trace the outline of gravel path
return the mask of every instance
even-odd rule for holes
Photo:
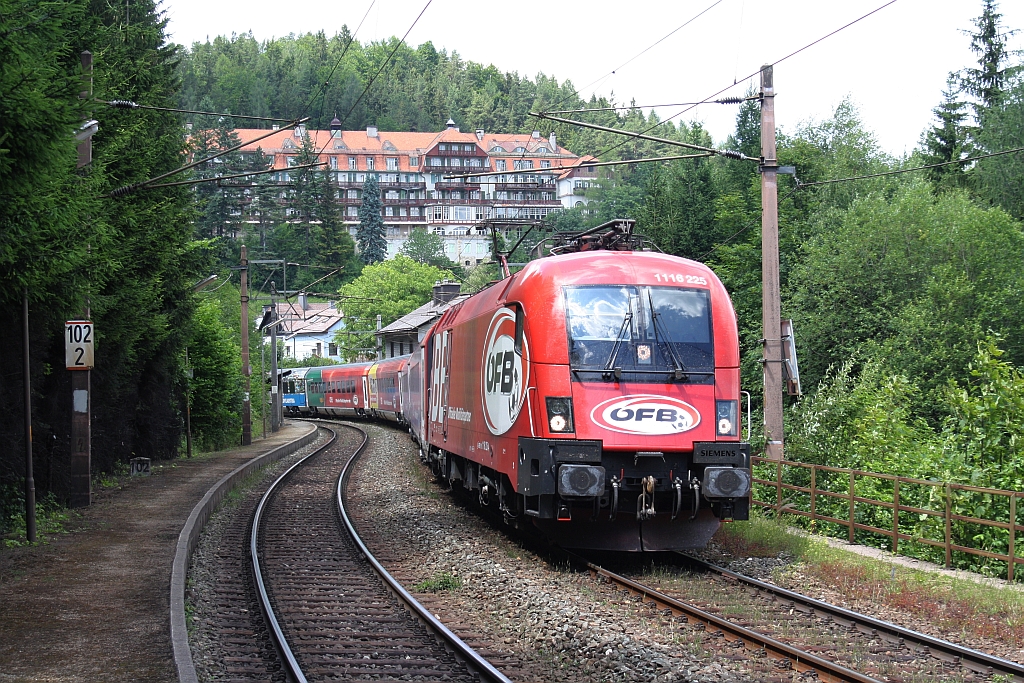
[[[192,508],[216,481],[245,461],[304,434],[310,427],[300,423],[289,423],[272,437],[248,447],[164,463],[149,477],[123,478],[120,488],[95,491],[94,503],[82,511],[73,533],[48,538],[46,544],[0,551],[0,681],[173,681],[176,676],[170,639],[169,602],[171,566],[179,533]]]

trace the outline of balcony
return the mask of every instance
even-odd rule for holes
[[[494,183],[495,191],[517,191],[535,189],[540,189],[553,191],[556,186],[554,182],[515,182],[511,183]]]

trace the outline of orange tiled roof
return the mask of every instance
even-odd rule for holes
[[[330,131],[304,129],[321,157],[338,156],[337,170],[350,171],[347,156],[356,156],[357,171],[366,171],[366,157],[374,157],[374,172],[388,172],[386,158],[398,158],[398,172],[429,172],[423,158],[441,142],[473,143],[490,157],[493,149],[500,149],[499,154],[507,154],[534,161],[534,170],[540,170],[540,159],[553,160],[553,166],[576,164],[579,158],[558,145],[552,146],[546,137],[534,137],[530,134],[484,134],[481,139],[474,133],[464,133],[455,128],[448,128],[439,132],[397,132],[379,131],[373,137],[366,131],[342,131],[339,136],[333,138]],[[253,152],[258,148],[275,156],[274,168],[283,170],[288,167],[286,156],[298,153],[302,142],[293,129],[279,131],[268,137],[255,142],[248,142],[268,132],[264,129],[234,129],[243,145],[242,152]],[[410,165],[410,156],[418,157],[418,166]],[[543,154],[536,153],[542,146],[548,151]],[[524,148],[525,152],[515,153],[516,148]],[[568,156],[573,160],[558,158]]]

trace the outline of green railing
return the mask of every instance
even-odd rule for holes
[[[889,537],[893,554],[899,554],[901,541],[935,549],[927,559],[940,560],[939,551],[944,551],[945,567],[952,567],[957,553],[1007,563],[1006,579],[1014,581],[1016,568],[1024,559],[1015,557],[1016,532],[1024,528],[1017,519],[1018,500],[1024,493],[940,481],[915,479],[885,474],[790,461],[754,457],[753,504],[774,511],[777,516],[786,513],[821,522],[826,531],[838,532],[845,526],[849,542],[855,542],[859,532]],[[969,557],[958,564],[972,564]]]

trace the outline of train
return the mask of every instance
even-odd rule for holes
[[[750,445],[740,438],[740,355],[736,315],[725,287],[707,265],[648,249],[629,221],[613,221],[590,230],[553,236],[544,255],[512,274],[502,256],[503,278],[448,307],[409,355],[375,361],[293,371],[283,397],[294,415],[379,418],[406,426],[436,476],[475,495],[481,505],[494,507],[510,524],[534,526],[553,543],[570,549],[639,552],[704,548],[723,520],[747,520],[751,488]]]

